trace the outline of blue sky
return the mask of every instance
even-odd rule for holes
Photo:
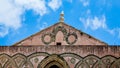
[[[120,1],[118,0],[0,0],[0,45],[8,46],[13,44],[25,38],[50,26],[51,26],[59,21],[59,16],[61,11],[63,10],[65,15],[65,23],[74,27],[92,36],[109,44],[110,45],[120,45],[120,3],[119,5]]]

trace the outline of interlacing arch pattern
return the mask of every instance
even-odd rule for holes
[[[120,57],[118,58],[115,57],[110,55],[107,55],[103,57],[99,57],[95,55],[88,55],[84,57],[81,57],[81,56],[74,53],[64,53],[60,54],[55,54],[59,56],[57,57],[62,57],[65,62],[67,62],[68,66],[69,67],[71,68],[70,64],[71,65],[75,66],[73,67],[76,68],[120,68]],[[6,53],[0,54],[0,68],[38,68],[39,65],[40,67],[41,62],[45,62],[43,61],[48,57],[52,57],[53,54],[49,54],[45,52],[38,52],[34,53],[30,55],[27,56],[19,53],[12,56],[5,54]],[[62,62],[62,59],[59,60]],[[57,58],[56,59],[57,61]]]

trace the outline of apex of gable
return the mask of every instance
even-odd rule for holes
[[[107,45],[107,44],[87,34],[73,27],[68,25],[65,23],[64,22],[64,12],[62,11],[60,15],[60,19],[59,22],[50,27],[47,28],[33,35],[32,35],[29,37],[13,45],[21,46],[22,44],[22,46],[29,45],[34,45],[32,46],[41,45]]]

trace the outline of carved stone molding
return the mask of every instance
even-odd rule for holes
[[[75,33],[68,33],[67,37],[66,38],[66,42],[71,45],[75,43],[77,40],[77,34]]]
[[[51,44],[49,43],[53,42],[53,38],[52,40],[53,36],[51,33],[45,33],[47,34],[43,34],[41,39],[44,44]],[[47,37],[48,37],[48,38],[47,39]]]
[[[49,68],[54,65],[58,66],[60,68],[69,68],[66,61],[61,57],[58,56],[60,55],[58,55],[52,54],[54,55],[49,55],[51,56],[47,57],[41,61],[41,62],[38,66],[38,68]]]
[[[27,56],[26,56],[23,54],[19,53],[12,56],[10,55],[4,54],[6,53],[0,54],[0,68],[48,68],[53,65],[55,65],[59,67],[59,68],[63,67],[61,68],[120,68],[120,58],[117,58],[113,56],[109,55],[103,56],[104,57],[99,57],[95,55],[91,54],[92,55],[88,55],[84,57],[81,57],[81,56],[74,53],[70,53],[54,54],[49,54],[45,52],[36,52],[31,54]]]
[[[77,40],[78,38],[77,39],[77,34],[75,32],[69,33],[67,31],[63,26],[58,26],[54,28],[52,32],[46,33],[42,35],[41,39],[44,44],[50,44],[50,43],[55,41],[56,39],[56,34],[59,32],[57,31],[61,31],[62,32],[64,36],[63,40],[67,42],[66,43],[70,45],[74,44]],[[46,38],[47,38],[47,39],[46,40]]]
[[[62,32],[64,36],[64,41],[67,35],[67,30],[62,26],[57,26],[57,27],[53,29],[52,33],[54,34],[54,40],[55,42],[55,38],[58,31],[61,31]]]

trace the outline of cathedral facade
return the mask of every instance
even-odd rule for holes
[[[16,43],[12,46],[8,47],[0,47],[0,68],[120,68],[120,47],[118,46],[110,46],[104,42],[101,41],[73,27],[66,24],[65,24],[64,19],[64,15],[63,11],[60,15],[60,21],[52,26],[45,29],[21,41]]]

